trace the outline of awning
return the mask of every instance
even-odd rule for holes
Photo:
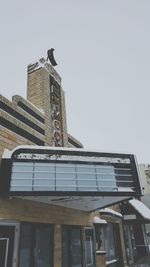
[[[107,221],[103,219],[99,218],[101,217],[95,216],[94,218],[94,222],[92,223],[97,224],[107,224]]]
[[[145,219],[148,220],[150,220],[150,210],[145,204],[140,201],[136,199],[131,199],[133,200],[129,200],[129,202],[134,209]]]
[[[123,217],[121,213],[117,212],[112,209],[108,208],[104,208],[104,209],[99,210],[100,214],[103,215],[101,214],[113,216],[121,218]]]

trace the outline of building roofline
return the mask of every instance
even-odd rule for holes
[[[42,152],[43,149],[43,152],[54,151],[60,151],[77,152],[81,152],[90,154],[94,154],[98,156],[103,156],[118,157],[116,156],[123,157],[131,157],[131,156],[135,158],[135,155],[133,154],[123,153],[109,152],[105,152],[97,150],[94,150],[82,148],[58,147],[47,146],[29,145],[20,145],[11,150],[11,151],[7,149],[4,150],[3,157],[1,158],[11,158],[14,153],[20,150],[25,150],[29,152],[31,150],[32,153],[32,150],[38,150]]]

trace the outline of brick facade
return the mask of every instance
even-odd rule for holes
[[[53,132],[52,127],[52,109],[50,91],[50,76],[58,83],[60,87],[61,109],[61,127],[63,143],[63,146],[70,147],[75,146],[82,147],[81,143],[70,135],[68,134],[67,129],[66,114],[65,101],[65,97],[64,92],[61,86],[61,78],[53,68],[53,67],[46,63],[42,66],[37,63],[28,66],[27,85],[27,100],[17,95],[13,96],[11,101],[0,95],[0,127],[1,132],[0,139],[0,157],[6,147],[11,150],[18,145],[22,145],[26,144],[33,145],[53,145],[52,136]],[[72,141],[73,145],[68,141],[68,136],[70,141]]]
[[[47,63],[39,61],[34,64],[30,64],[28,67],[27,86],[27,100],[17,95],[13,96],[11,101],[0,95],[0,159],[5,148],[11,150],[19,145],[43,145],[54,146],[53,135],[53,123],[52,119],[54,110],[50,91],[51,85],[51,79],[60,89],[60,111],[61,135],[63,146],[70,147],[82,147],[81,143],[67,132],[66,112],[65,105],[65,96],[61,84],[61,78],[52,66]],[[64,208],[48,204],[44,204],[23,199],[13,198],[11,199],[0,199],[0,217],[8,221],[15,221],[19,223],[23,222],[46,223],[54,225],[54,267],[65,267],[61,265],[61,225],[93,226],[93,216],[99,216],[99,212],[89,213],[72,209]],[[105,256],[98,255],[96,267],[105,267]],[[17,257],[15,266],[17,266],[18,259]],[[119,210],[116,206],[115,209]],[[120,224],[120,230],[121,228],[121,222]]]

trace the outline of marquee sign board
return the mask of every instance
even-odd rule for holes
[[[35,147],[25,146],[14,150],[7,159],[3,157],[1,167],[1,173],[3,172],[4,176],[1,175],[0,180],[1,194],[9,196],[20,196],[37,201],[62,205],[85,210],[92,210],[105,205],[109,204],[110,199],[111,203],[128,199],[132,197],[141,195],[141,190],[137,167],[134,155],[126,154],[101,153],[99,152],[87,151],[83,149],[74,149],[46,147]]]

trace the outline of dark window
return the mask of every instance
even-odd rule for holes
[[[96,250],[101,251],[106,251],[106,239],[105,239],[107,232],[107,224],[96,224],[95,227],[96,243]]]
[[[53,235],[52,226],[39,224],[35,224],[23,223],[21,229],[20,252],[19,265],[19,267],[52,267],[53,265]]]
[[[102,251],[106,251],[106,260],[107,262],[111,262],[112,260],[116,260],[117,263],[119,256],[119,250],[118,248],[120,243],[119,236],[117,229],[117,227],[115,224],[108,222],[108,224],[106,225],[97,225],[95,226],[96,238],[96,249]]]
[[[137,261],[137,250],[136,246],[134,233],[133,226],[134,225],[124,225],[124,234],[126,246],[126,251],[128,262],[129,265],[133,264],[136,259]]]
[[[26,224],[28,225],[23,225],[21,231],[21,238],[20,253],[20,257],[19,266],[22,267],[30,266],[30,259],[32,247],[32,238],[31,233],[32,235],[32,229],[31,225]]]
[[[64,226],[62,229],[62,267],[83,267],[83,262],[82,245],[82,231],[80,227],[72,227]]]
[[[107,252],[106,257],[107,261],[110,261],[118,258],[117,248],[116,241],[116,235],[115,231],[114,226],[112,223],[108,223],[107,229],[106,240],[106,248]]]
[[[0,226],[0,267],[5,267],[3,266],[12,267],[13,261],[14,242],[15,231],[15,227],[11,226]]]
[[[93,229],[89,228],[85,228],[85,256],[86,266],[90,267],[94,267],[95,265],[95,245],[94,247],[95,242]]]

